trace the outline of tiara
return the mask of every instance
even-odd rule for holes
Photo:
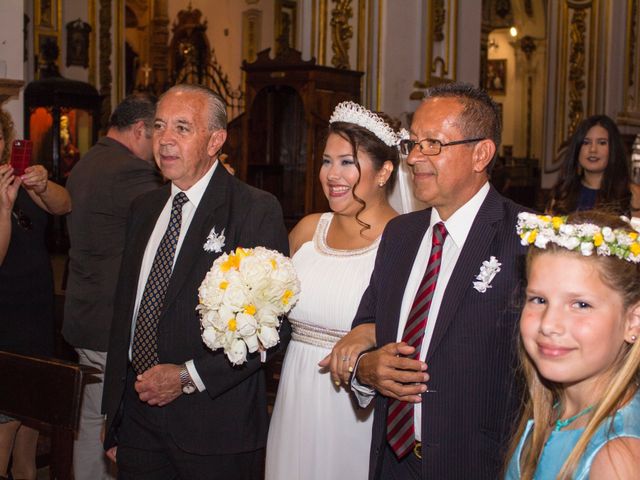
[[[603,227],[589,223],[577,224],[566,223],[568,216],[560,216],[538,215],[522,211],[518,216],[516,230],[520,237],[522,246],[533,245],[538,248],[545,249],[548,243],[553,243],[568,250],[580,252],[584,256],[590,256],[594,254],[602,256],[613,256],[632,263],[640,263],[640,246],[638,231],[640,224],[636,221],[624,217],[620,217],[628,223],[632,231],[619,228],[613,229],[607,226]]]
[[[389,147],[397,146],[399,139],[397,134],[381,117],[358,104],[350,101],[345,101],[336,106],[329,120],[330,124],[337,122],[345,122],[355,124],[368,130]]]

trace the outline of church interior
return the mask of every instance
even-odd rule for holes
[[[129,93],[144,91],[159,95],[173,85],[183,83],[205,84],[226,100],[229,125],[223,152],[238,178],[278,196],[288,229],[308,213],[327,211],[327,202],[317,180],[329,117],[336,104],[350,99],[389,116],[397,127],[408,128],[427,87],[448,82],[464,82],[483,87],[500,106],[503,126],[498,165],[491,182],[506,196],[523,205],[540,209],[559,174],[568,142],[580,122],[590,115],[605,114],[614,119],[626,143],[630,171],[640,171],[640,119],[640,1],[576,0],[85,0],[7,0],[0,2],[0,102],[14,120],[17,137],[33,140],[33,162],[45,165],[53,179],[61,184],[81,156],[104,134],[111,111]],[[65,237],[63,220],[56,220],[51,238],[57,297],[64,296]]]

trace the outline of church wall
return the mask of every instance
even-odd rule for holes
[[[241,84],[242,78],[241,74],[243,35],[242,29],[243,23],[242,13],[250,9],[257,9],[262,11],[261,50],[273,46],[274,42],[274,0],[261,0],[248,2],[244,0],[216,0],[215,2],[207,0],[192,0],[190,1],[170,1],[168,7],[171,31],[179,11],[188,8],[190,2],[193,9],[199,9],[202,13],[202,19],[207,21],[207,35],[211,48],[215,50],[216,57],[224,72],[228,75],[231,86],[237,89]]]
[[[23,58],[24,52],[23,19],[24,9],[23,0],[2,0],[0,4],[0,45],[0,77],[16,80],[25,80],[25,75]],[[22,137],[24,117],[23,112],[23,96],[22,89],[19,98],[8,100],[3,107],[11,114],[15,125],[18,137]]]

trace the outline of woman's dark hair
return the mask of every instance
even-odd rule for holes
[[[372,227],[359,218],[360,213],[366,208],[366,202],[356,195],[355,190],[360,181],[361,170],[357,154],[358,150],[360,149],[367,153],[373,164],[374,169],[377,173],[387,160],[393,163],[393,170],[385,186],[387,193],[390,193],[395,184],[399,162],[399,155],[397,147],[387,145],[369,130],[365,128],[355,124],[347,122],[335,122],[330,124],[327,136],[334,133],[340,136],[346,140],[351,144],[355,165],[358,171],[359,176],[353,188],[352,192],[355,199],[361,206],[356,215],[356,221],[363,227],[362,232]]]
[[[579,158],[584,139],[591,128],[598,125],[608,131],[609,154],[608,161],[604,173],[602,183],[597,195],[595,207],[601,210],[605,210],[620,214],[629,212],[631,196],[628,185],[630,178],[628,160],[619,130],[613,120],[605,115],[595,115],[587,118],[580,123],[570,140],[566,153],[564,163],[558,180],[552,191],[550,209],[553,213],[562,214],[567,214],[576,210],[581,187],[583,173],[579,163]]]

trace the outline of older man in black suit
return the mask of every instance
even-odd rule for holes
[[[153,160],[152,147],[152,128],[155,115],[156,98],[145,94],[133,94],[124,99],[111,114],[108,133],[89,150],[72,170],[66,184],[73,203],[73,210],[67,218],[71,247],[69,253],[69,270],[65,300],[63,334],[66,340],[76,348],[80,363],[104,371],[117,281],[125,239],[126,220],[130,205],[135,198],[162,185],[162,178]],[[104,420],[101,411],[103,382],[88,383],[84,388],[79,430],[74,445],[74,475],[77,480],[114,478],[108,470],[108,461],[104,456],[100,435]]]
[[[519,386],[514,372],[518,313],[516,305],[524,249],[514,233],[517,212],[524,209],[504,198],[489,183],[489,174],[500,140],[500,123],[496,105],[484,91],[466,85],[450,84],[431,88],[414,115],[409,139],[400,144],[413,174],[416,196],[433,208],[398,217],[388,223],[379,247],[375,268],[356,315],[351,340],[362,346],[376,342],[377,348],[358,356],[343,348],[333,367],[339,375],[355,367],[354,387],[362,405],[376,397],[370,467],[370,479],[498,479],[507,440],[519,401]],[[337,360],[345,365],[335,368]]]
[[[198,303],[198,287],[219,253],[202,248],[210,234],[220,235],[224,229],[224,252],[240,247],[263,246],[288,253],[288,243],[280,206],[273,196],[249,186],[230,175],[217,159],[226,137],[226,109],[223,101],[207,88],[190,85],[178,85],[166,92],[159,100],[154,127],[154,155],[163,175],[171,181],[170,185],[141,197],[133,204],[128,224],[127,239],[120,276],[106,371],[103,409],[107,416],[105,446],[110,456],[117,458],[120,478],[261,479],[268,421],[267,417],[265,383],[260,355],[251,353],[245,365],[233,367],[222,352],[209,351],[201,340],[199,318],[195,309]],[[281,331],[281,345],[286,345],[289,333],[286,328]]]

